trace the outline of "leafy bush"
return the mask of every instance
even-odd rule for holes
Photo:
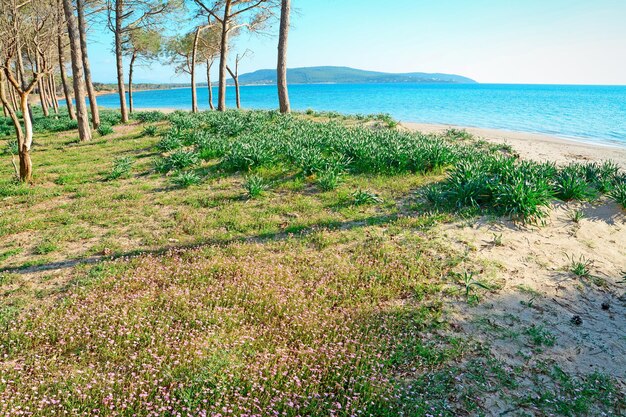
[[[178,171],[172,178],[172,183],[177,186],[181,188],[186,188],[190,186],[199,184],[201,180],[197,174],[192,171]]]
[[[335,170],[329,169],[318,173],[317,179],[317,183],[322,191],[329,191],[333,190],[337,188],[341,182],[342,178],[342,173]]]
[[[132,115],[133,118],[143,123],[154,123],[162,121],[166,119],[167,115],[162,112],[158,111],[143,111],[141,112],[137,112]]]
[[[247,177],[243,185],[249,198],[255,198],[259,196],[268,188],[268,184],[266,182],[262,177],[256,175],[252,175]]]
[[[114,132],[112,126],[108,124],[103,123],[98,127],[97,131],[101,136],[105,136],[113,133]]]
[[[106,179],[110,181],[123,177],[128,176],[132,168],[133,163],[133,159],[130,157],[122,157],[114,160],[112,170],[107,174]]]
[[[382,199],[375,194],[369,191],[359,189],[351,194],[352,200],[352,204],[356,206],[374,204],[382,202]]]
[[[143,128],[143,130],[142,135],[145,136],[152,136],[150,137],[156,136],[158,130],[157,126],[153,125],[148,125]]]
[[[625,209],[626,209],[626,182],[622,182],[616,186],[615,187],[610,193],[610,197]]]
[[[182,150],[178,150],[167,156],[166,160],[168,171],[175,170],[181,170],[196,164],[198,161],[198,156],[195,152],[191,151]]]

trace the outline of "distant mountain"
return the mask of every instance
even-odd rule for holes
[[[477,81],[458,75],[434,73],[389,73],[369,71],[345,67],[321,66],[323,67],[312,67],[288,69],[287,77],[290,84],[354,84],[377,83],[440,83],[463,84],[473,84]],[[239,75],[240,85],[267,85],[276,84],[276,69],[265,69]],[[233,83],[232,79],[228,81],[229,85]]]

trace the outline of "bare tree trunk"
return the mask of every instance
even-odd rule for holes
[[[15,90],[12,85],[9,85],[8,87],[9,94],[12,104],[13,109],[17,110],[18,108],[19,110],[19,104],[16,97],[16,93]]]
[[[18,136],[18,151],[20,163],[20,181],[29,182],[32,180],[32,162],[30,156],[30,152],[33,136],[33,131],[32,120],[30,116],[28,104],[28,92],[22,92],[20,95],[20,107],[22,114],[22,118],[24,126],[24,133],[21,142]]]
[[[232,0],[225,0],[224,9],[224,15],[222,23],[222,31],[220,53],[219,83],[218,96],[218,111],[226,111],[226,76],[227,70],[228,48],[229,24]]]
[[[54,80],[54,75],[52,74],[48,79],[49,88],[50,94],[51,99],[52,97],[52,103],[54,110],[55,114],[58,115],[59,113],[59,105],[57,97],[57,93],[56,84]]]
[[[192,113],[197,113],[198,109],[197,94],[195,77],[196,69],[196,61],[198,42],[199,37],[201,29],[199,26],[196,30],[192,50],[192,56],[190,72],[191,78],[191,83],[192,105]]]
[[[16,63],[18,71],[18,76],[21,84],[22,90],[26,90],[26,82],[24,65],[22,52],[21,45],[18,45],[17,52],[17,58],[18,58]],[[32,110],[31,106],[27,102],[28,113],[32,121],[33,117]],[[16,100],[18,103],[18,107],[21,109],[20,99],[16,95]]]
[[[134,65],[137,56],[136,52],[133,52],[130,63],[129,68],[129,75],[128,79],[129,81],[128,85],[129,103],[129,111],[132,115],[134,109],[133,100],[133,92],[132,85]]]
[[[211,74],[210,74],[213,61],[209,59],[208,59],[206,64],[207,66],[207,75],[208,95],[209,105],[211,110],[215,109],[213,102],[213,95],[211,79]]]
[[[80,42],[85,82],[89,99],[90,107],[92,118],[92,124],[94,129],[98,128],[100,124],[100,119],[95,90],[93,86],[88,55],[87,44],[86,23],[85,21],[84,0],[76,0],[76,6],[78,18],[78,26],[80,38]]]
[[[277,78],[277,85],[279,100],[279,109],[281,113],[290,113],[291,110],[288,92],[287,75],[287,62],[288,36],[290,24],[290,16],[291,0],[282,0],[281,5],[281,12],[279,36],[278,51]]]
[[[59,32],[57,36],[57,43],[59,66],[60,72],[60,76],[69,116],[71,120],[75,120],[76,118],[67,80],[65,71],[64,52],[62,36],[59,28]]]
[[[79,137],[81,141],[87,141],[91,140],[91,132],[87,108],[85,100],[86,95],[83,76],[84,72],[82,64],[83,62],[81,54],[80,41],[80,36],[77,23],[73,11],[72,0],[63,0],[63,4],[67,23],[70,42],[70,46],[72,66],[73,82],[76,105]]]
[[[129,120],[128,112],[126,104],[126,98],[124,81],[123,64],[122,58],[123,54],[122,42],[123,18],[124,13],[123,0],[115,0],[115,48],[118,86],[118,91],[120,102],[121,119],[122,123],[127,123]]]
[[[5,115],[7,115],[11,118],[16,132],[16,136],[18,143],[23,142],[23,133],[20,121],[16,113],[16,108],[9,102],[6,94],[7,86],[12,87],[5,82],[4,72],[0,70],[0,101],[2,102]]]
[[[38,91],[40,100],[40,105],[42,109],[44,116],[48,118],[49,114],[48,101],[46,95],[45,86],[44,88],[45,81],[44,77],[40,77],[37,82]],[[38,71],[36,72],[41,72],[41,67],[42,67],[40,55],[36,52],[36,66],[33,72]]]
[[[238,69],[237,67],[234,73],[233,73],[229,66],[227,69],[233,79],[235,87],[236,99],[236,105],[237,109],[241,108],[240,96],[240,92],[238,76]]]

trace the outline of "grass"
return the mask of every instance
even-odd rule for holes
[[[489,286],[476,279],[480,266],[433,232],[438,223],[453,219],[456,211],[474,207],[478,212],[518,213],[529,191],[525,188],[507,203],[495,180],[514,186],[523,176],[535,191],[543,184],[554,194],[554,181],[538,181],[557,167],[521,163],[499,155],[499,151],[472,145],[472,139],[457,132],[444,136],[415,135],[391,130],[384,116],[352,118],[334,114],[280,115],[272,112],[178,113],[168,116],[153,112],[134,114],[141,123],[124,126],[108,137],[79,144],[74,130],[62,134],[39,130],[34,148],[35,180],[30,186],[13,183],[10,164],[0,165],[0,268],[9,270],[0,274],[0,353],[1,357],[0,414],[9,415],[28,409],[39,415],[177,415],[381,415],[485,415],[493,401],[541,413],[568,415],[618,414],[625,403],[614,380],[600,374],[573,376],[530,361],[517,369],[497,359],[484,344],[456,332],[447,317],[449,302],[472,299]],[[523,334],[532,346],[550,350],[551,333],[539,325]],[[145,123],[158,127],[159,136],[144,135]],[[594,190],[599,180],[585,171],[585,181]],[[536,376],[533,395],[521,387]],[[66,265],[54,273],[45,270],[52,262]],[[431,185],[429,201],[422,201],[423,188]],[[72,263],[92,257],[101,258],[95,263]],[[474,174],[487,181],[487,187],[475,180]],[[268,185],[273,190],[255,199]],[[448,291],[451,277],[457,291]]]
[[[585,258],[583,255],[577,258],[573,255],[570,257],[568,257],[570,261],[569,271],[576,276],[582,278],[590,278],[591,274],[590,270],[593,265],[593,261]]]

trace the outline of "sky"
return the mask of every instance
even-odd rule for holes
[[[299,67],[333,65],[388,72],[438,72],[462,75],[486,83],[626,85],[626,0],[385,0],[292,0],[293,13],[289,44],[288,67]],[[254,53],[240,64],[240,73],[275,67],[276,63],[277,25],[263,35],[242,35],[234,43],[235,52],[250,49]],[[112,34],[103,26],[95,25],[89,35],[89,49],[94,81],[111,82],[115,81],[115,62],[112,50]],[[175,75],[173,69],[156,63],[148,67],[136,68],[134,79],[138,82],[185,82],[189,78]]]

